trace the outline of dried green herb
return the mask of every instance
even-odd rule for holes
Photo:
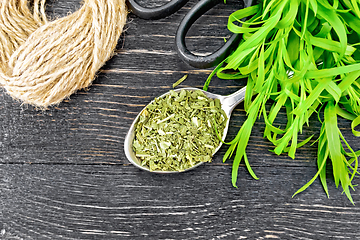
[[[179,85],[184,81],[187,79],[188,75],[187,74],[185,75],[173,84],[173,88],[177,87]]]
[[[227,118],[218,99],[210,99],[201,90],[195,91],[183,90],[176,92],[171,90],[169,95],[157,98],[144,109],[141,113],[135,128],[135,137],[133,143],[133,149],[136,155],[141,161],[141,165],[149,167],[150,171],[183,171],[201,162],[210,162],[215,150],[219,146],[220,142],[216,134],[215,125],[218,132],[222,135],[225,127]]]

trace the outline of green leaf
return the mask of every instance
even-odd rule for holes
[[[251,167],[248,160],[246,153],[245,152],[244,157],[245,164],[251,176],[256,180],[257,180],[259,179],[254,172]]]
[[[342,78],[340,83],[338,84],[338,88],[339,86],[341,92],[343,92],[351,86],[360,76],[360,69],[358,70],[356,72],[356,70],[349,73],[343,78]]]
[[[314,135],[311,136],[302,141],[296,145],[296,148],[299,148],[303,146],[309,142],[313,137]],[[288,147],[284,149],[284,152],[289,152],[290,148],[291,147]]]
[[[278,155],[279,155],[284,152],[284,150],[287,146],[289,143],[291,139],[295,139],[293,137],[297,136],[299,120],[299,119],[298,115],[292,123],[290,127],[288,127],[286,132],[283,137],[276,141],[278,142],[274,150],[274,152]],[[293,158],[294,158],[294,146],[289,147],[292,148],[291,152],[291,154],[289,149],[289,156]]]
[[[240,19],[243,19],[253,15],[258,12],[260,8],[259,5],[254,5],[249,7],[238,10],[230,15],[228,19],[228,28],[231,32],[236,33],[247,33],[256,31],[259,28],[249,28],[248,26],[244,27],[236,25],[234,22],[238,22],[243,23]]]
[[[311,141],[311,137],[299,142],[298,138],[305,124],[311,127],[310,117],[315,111],[322,126],[318,140],[317,173],[310,181],[294,194],[304,191],[318,176],[325,192],[329,197],[326,175],[326,162],[331,161],[336,188],[341,185],[348,199],[353,203],[350,191],[352,180],[357,173],[359,151],[354,152],[341,134],[337,120],[337,116],[352,120],[352,129],[355,136],[360,136],[360,131],[354,129],[360,124],[358,117],[360,112],[360,35],[359,0],[330,1],[326,0],[264,0],[252,9],[243,10],[233,14],[229,19],[228,28],[244,34],[236,50],[231,54],[214,71],[220,79],[234,79],[247,78],[247,89],[244,103],[244,107],[248,117],[225,153],[224,160],[235,154],[232,172],[232,182],[235,187],[239,166],[243,158],[251,177],[258,179],[250,165],[246,149],[255,119],[262,114],[265,125],[264,136],[275,146],[274,153],[279,154],[286,152],[294,159],[296,149]],[[275,121],[283,117],[286,121],[286,128],[276,126]],[[279,114],[282,108],[286,108],[286,116]],[[344,151],[344,143],[351,152]],[[269,112],[265,107],[271,105]],[[246,16],[248,20],[241,20]]]
[[[360,63],[356,63],[356,64],[349,65],[336,67],[332,68],[323,69],[319,70],[309,70],[305,75],[306,78],[314,79],[315,78],[322,78],[335,76],[348,73],[355,71],[359,71],[360,69]]]
[[[330,157],[332,161],[333,167],[333,173],[336,187],[338,187],[342,173],[343,169],[343,161],[341,151],[341,144],[340,139],[338,133],[336,109],[334,103],[330,101],[327,104],[324,111],[324,121],[327,140],[328,146],[330,153]]]
[[[340,88],[332,81],[326,86],[325,90],[326,89],[328,93],[332,96],[335,102],[338,102],[341,96],[342,92]]]
[[[320,96],[323,91],[332,80],[331,78],[324,78],[322,79],[317,79],[318,83],[315,88],[311,91],[310,95],[303,101],[301,101],[294,111],[293,113],[299,116],[303,114],[312,106],[315,101],[319,99]]]
[[[360,131],[355,130],[355,127],[359,125],[360,123],[360,116],[357,117],[352,121],[351,126],[352,132],[354,135],[355,136],[359,137],[360,135]]]
[[[323,4],[326,3],[328,4],[328,2],[317,0],[322,3],[318,5],[317,14],[321,16],[323,18],[330,24],[337,34],[338,39],[339,37],[340,47],[340,58],[345,55],[347,43],[347,36],[345,28],[343,23],[336,13],[334,9],[328,8],[330,7],[325,8]]]
[[[241,161],[245,153],[245,150],[250,137],[251,132],[253,123],[255,121],[250,117],[248,117],[246,121],[244,123],[240,130],[241,141],[239,141],[236,151],[236,154],[234,158],[232,169],[232,186],[237,187],[236,185],[238,173],[238,169]]]
[[[329,156],[329,150],[326,144],[326,136],[325,129],[320,137],[318,149],[317,159],[317,163],[318,167],[320,180],[326,194],[329,198],[329,194],[326,179],[326,167],[324,167],[324,165],[326,162]],[[322,124],[322,129],[324,129],[324,124]]]
[[[353,121],[356,117],[355,115],[350,113],[347,111],[343,109],[338,105],[336,105],[336,111],[337,115],[338,115],[348,120]]]
[[[316,0],[310,0],[310,6],[312,10],[313,11],[315,16],[317,15],[317,12],[318,4]]]
[[[360,19],[357,17],[348,12],[343,12],[338,14],[343,18],[347,25],[349,25],[350,28],[359,34],[360,34]]]
[[[332,29],[332,28],[329,23],[325,22],[321,24],[323,25],[322,26],[320,30],[315,36],[315,37],[320,38],[324,38],[329,34]]]
[[[350,151],[352,153],[350,154],[346,154],[354,157],[351,159],[351,163],[350,163],[345,159],[344,163],[345,162],[347,166],[347,167],[353,170],[353,172],[349,181],[350,182],[349,185],[352,186],[351,183],[354,178],[356,175],[358,167],[358,158],[359,154],[355,153],[353,149],[350,146],[340,131],[339,130],[339,134],[342,140]],[[355,162],[355,166],[353,168],[350,164],[354,162]]]
[[[329,101],[325,108],[324,117],[324,121],[327,139],[327,142],[333,167],[333,174],[335,182],[336,187],[338,187],[340,181],[344,192],[350,201],[353,203],[352,197],[351,196],[349,187],[351,186],[351,182],[349,176],[347,167],[345,163],[347,161],[345,157],[341,152],[342,146],[340,140],[339,134],[339,130],[337,126],[337,119],[336,110],[334,102]]]
[[[299,49],[300,39],[298,35],[293,31],[292,30],[289,34],[287,45],[287,54],[288,54],[292,65],[294,65],[297,60],[298,60],[299,56]]]
[[[326,160],[326,158],[322,158],[320,162],[320,167],[319,165],[318,170],[317,172],[311,180],[294,193],[292,197],[293,197],[298,194],[302,192],[308,188],[316,179],[320,174],[321,176],[321,178],[324,179],[324,176],[322,176],[326,170],[325,166]],[[328,196],[328,190],[326,184],[326,180],[325,182],[325,186],[324,188]],[[324,184],[323,185],[324,187]]]
[[[287,27],[291,26],[295,19],[296,18],[299,7],[300,1],[298,0],[293,0],[289,2],[289,9],[283,18],[280,20],[276,26],[276,28],[282,29]]]
[[[340,42],[329,39],[318,37],[310,36],[309,39],[309,43],[315,46],[319,47],[328,51],[340,53],[341,54],[343,50]],[[355,52],[356,48],[351,46],[346,46],[345,53],[343,54],[347,55],[351,55]]]
[[[226,69],[236,69],[237,67],[243,59],[244,57],[243,51],[251,52],[250,49],[255,49],[258,44],[264,41],[264,40],[269,32],[275,27],[279,20],[281,16],[281,11],[285,4],[284,0],[280,5],[280,6],[276,8],[277,11],[271,18],[267,19],[263,26],[259,28],[256,32],[252,34],[250,38],[245,41],[241,44],[239,46],[231,56],[232,57],[227,59],[228,65],[227,63]]]

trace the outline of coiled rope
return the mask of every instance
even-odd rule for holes
[[[45,12],[45,0],[1,0],[0,5],[0,84],[12,97],[24,103],[43,108],[59,103],[78,90],[86,88],[91,84],[97,72],[112,55],[125,25],[127,13],[125,0],[85,0],[81,8],[68,16],[51,21],[47,19]]]

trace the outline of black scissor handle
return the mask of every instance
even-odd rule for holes
[[[128,5],[130,10],[136,15],[141,18],[146,19],[150,19],[152,20],[164,18],[174,13],[178,10],[188,2],[188,0],[173,0],[166,4],[162,6],[154,8],[146,8],[141,6],[134,0],[128,0]]]
[[[209,55],[205,56],[199,56],[192,53],[187,49],[185,42],[185,37],[192,24],[205,13],[219,3],[224,1],[222,0],[202,0],[193,7],[183,19],[178,28],[176,35],[176,47],[179,55],[185,62],[194,67],[199,68],[209,68],[215,66],[225,59],[238,45],[241,38],[241,34],[233,34],[222,47],[217,50],[213,53]],[[251,6],[253,0],[244,0],[245,7]]]

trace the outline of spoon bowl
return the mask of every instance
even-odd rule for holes
[[[182,90],[195,91],[199,90],[203,92],[208,98],[215,99],[219,99],[220,101],[222,110],[225,112],[227,119],[226,125],[223,132],[222,139],[224,141],[226,137],[228,131],[230,119],[231,114],[233,110],[245,97],[246,87],[243,88],[230,95],[226,96],[215,94],[196,88],[180,88],[172,90],[178,92]],[[137,116],[134,120],[125,138],[124,144],[124,148],[125,154],[129,161],[135,166],[141,169],[147,171],[151,170],[146,166],[141,166],[141,160],[138,158],[136,156],[132,146],[135,135],[135,127],[137,123],[141,113],[146,107],[137,115]],[[178,173],[181,171],[150,171],[156,173]],[[204,163],[200,162],[192,167],[188,168],[181,172],[187,171],[195,168]],[[219,150],[222,145],[221,141],[218,146],[214,151],[213,155]],[[158,97],[162,98],[171,93],[170,91]],[[154,100],[153,101],[148,104],[151,104]]]

